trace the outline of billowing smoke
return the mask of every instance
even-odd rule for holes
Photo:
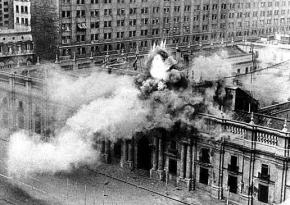
[[[172,57],[166,48],[166,44],[167,43],[163,42],[159,45],[154,44],[148,56],[147,65],[148,68],[150,68],[150,73],[152,77],[158,80],[165,80],[165,81],[169,79],[169,72],[173,65],[177,64],[176,60]]]
[[[148,57],[146,65],[149,71],[136,77],[135,81],[130,77],[97,72],[86,76],[76,78],[62,73],[52,72],[48,74],[47,91],[50,100],[68,108],[65,114],[65,121],[48,140],[44,141],[42,136],[21,131],[13,134],[10,140],[8,154],[8,167],[11,174],[25,175],[26,174],[46,172],[53,173],[60,171],[70,171],[74,168],[84,165],[93,165],[98,163],[99,152],[95,145],[97,140],[106,138],[113,141],[119,138],[131,138],[136,132],[150,130],[156,128],[162,128],[168,130],[177,125],[181,128],[190,131],[195,130],[194,125],[198,125],[201,121],[195,117],[199,112],[221,115],[219,108],[213,101],[221,103],[224,96],[224,81],[214,82],[202,92],[192,89],[192,82],[188,80],[187,71],[179,62],[175,61],[163,42],[160,46],[154,46]],[[217,70],[216,74],[217,78],[223,75],[223,71]],[[212,64],[208,59],[200,69],[206,69],[206,63]],[[211,60],[217,62],[217,56]],[[196,62],[203,61],[198,58]],[[219,69],[223,69],[222,63]]]
[[[45,172],[54,173],[58,171],[70,171],[74,167],[78,167],[85,164],[91,164],[96,163],[99,155],[98,151],[94,150],[92,144],[92,136],[85,136],[81,135],[86,133],[75,132],[75,131],[67,128],[62,131],[56,138],[52,138],[49,142],[44,142],[41,138],[41,136],[35,134],[31,136],[26,131],[20,131],[11,135],[8,152],[8,169],[9,173],[18,176],[25,176],[34,173],[40,173]]]
[[[149,56],[147,66],[151,75],[141,75],[136,78],[136,84],[139,88],[141,92],[141,97],[144,99],[149,100],[151,109],[147,126],[148,129],[157,128],[171,129],[176,123],[180,123],[188,127],[192,127],[196,118],[196,114],[202,112],[207,112],[213,114],[220,115],[221,111],[214,104],[214,98],[224,95],[224,92],[217,92],[221,87],[216,83],[212,83],[210,87],[206,88],[204,92],[192,89],[192,82],[189,81],[187,74],[188,70],[181,65],[180,63],[175,61],[170,53],[162,43],[161,46],[154,46]]]
[[[277,48],[276,46],[272,45],[268,45],[266,46],[254,46],[254,51],[255,55],[256,53],[258,54],[257,59],[260,68],[263,68],[271,66],[285,61],[290,60],[290,51],[285,49]],[[251,48],[249,46],[239,46],[241,49],[249,53]]]
[[[32,173],[47,172],[54,173],[58,171],[69,171],[73,168],[78,167],[85,164],[90,165],[98,162],[98,151],[93,147],[99,138],[108,138],[114,141],[117,137],[122,138],[131,137],[133,133],[137,131],[141,125],[145,123],[148,110],[146,105],[146,101],[140,101],[138,97],[139,92],[134,86],[133,81],[130,77],[118,76],[101,73],[93,73],[92,75],[72,81],[66,77],[59,81],[54,93],[51,97],[61,102],[77,107],[77,112],[67,119],[65,126],[56,132],[55,136],[44,142],[41,136],[35,135],[30,135],[23,131],[15,133],[11,136],[8,152],[8,169],[11,174],[23,175]],[[61,97],[61,95],[66,95],[66,97]]]
[[[254,97],[259,101],[261,106],[268,106],[274,103],[278,103],[285,102],[290,98],[290,76],[287,72],[288,67],[287,65],[283,65],[276,69],[272,69],[259,72],[252,75],[252,79],[248,76],[241,78],[242,86],[247,90],[252,91]]]
[[[290,51],[269,47],[263,48],[255,47],[255,49],[259,54],[257,62],[260,70],[256,72],[251,75],[241,76],[240,79],[243,88],[249,91],[251,91],[256,99],[259,100],[261,106],[266,106],[270,105],[274,103],[279,103],[287,101],[290,97],[290,85],[289,87],[290,75],[289,71],[290,63]]]
[[[195,81],[193,82],[208,81],[216,81],[232,75],[232,67],[231,63],[226,60],[227,56],[228,56],[227,52],[223,50],[224,51],[218,52],[220,53],[215,53],[209,56],[205,56],[201,55],[196,58],[193,60],[193,64],[189,69],[189,74],[190,80]]]

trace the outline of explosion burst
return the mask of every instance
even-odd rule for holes
[[[76,110],[72,115],[67,117],[63,127],[56,131],[54,136],[47,142],[42,141],[42,137],[35,134],[31,136],[27,132],[21,131],[13,134],[10,140],[8,152],[8,166],[10,174],[24,176],[29,174],[46,172],[53,173],[60,171],[68,172],[77,167],[84,165],[98,164],[99,151],[94,148],[98,138],[107,138],[114,142],[118,138],[131,138],[134,133],[159,128],[170,129],[178,123],[186,127],[193,127],[197,113],[204,112],[216,114],[221,112],[215,107],[214,99],[219,99],[223,97],[222,86],[214,84],[203,93],[194,91],[182,68],[166,48],[164,41],[161,45],[155,45],[149,54],[146,65],[148,72],[135,78],[135,85],[134,78],[103,73],[93,73],[89,76],[76,79],[58,74],[53,74],[48,83],[48,92],[51,100],[71,106]]]

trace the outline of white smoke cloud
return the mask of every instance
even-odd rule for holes
[[[177,61],[171,56],[169,51],[166,47],[166,42],[164,41],[159,44],[161,45],[156,45],[154,44],[152,49],[151,49],[147,58],[147,63],[150,70],[150,75],[154,78],[158,80],[163,80],[167,81],[169,77],[169,71],[172,65],[178,64],[177,63]],[[161,57],[162,54],[166,54],[162,56]]]
[[[139,92],[134,88],[121,87],[114,92],[111,96],[107,97],[103,97],[93,101],[89,104],[82,107],[72,118],[68,119],[67,124],[73,127],[77,130],[85,130],[90,133],[100,132],[101,131],[105,133],[114,140],[117,137],[127,137],[132,136],[132,133],[135,132],[138,127],[145,123],[146,119],[146,115],[148,111],[145,104],[138,99]]]
[[[25,132],[21,131],[13,134],[10,139],[8,151],[8,167],[10,174],[22,175],[45,172],[54,173],[58,171],[69,171],[73,168],[85,164],[91,165],[98,161],[99,152],[94,147],[96,136],[109,138],[111,140],[115,140],[122,137],[131,137],[133,133],[139,129],[146,121],[147,110],[146,101],[140,101],[138,97],[139,91],[135,88],[132,78],[128,77],[111,75],[103,73],[93,73],[92,75],[73,80],[65,75],[63,79],[58,73],[56,79],[49,79],[54,82],[55,90],[50,97],[61,102],[77,107],[77,112],[67,119],[65,126],[48,142],[41,141],[41,136],[33,135],[32,136]],[[101,133],[101,135],[94,135],[94,133]]]
[[[91,164],[96,163],[99,155],[98,151],[93,149],[92,142],[92,136],[82,136],[81,133],[70,130],[66,130],[64,129],[57,137],[48,142],[41,141],[41,136],[35,134],[31,136],[23,130],[13,134],[10,139],[8,153],[8,159],[7,164],[9,173],[18,176],[25,176],[34,173],[40,173],[45,172],[54,173],[60,171],[70,171],[73,167],[77,167],[84,164]]]
[[[290,60],[290,52],[289,50],[281,49],[269,46],[265,47],[254,47],[254,51],[258,51],[258,60],[260,68],[264,68],[275,64],[280,63],[285,61]]]
[[[163,60],[161,56],[159,55],[158,55],[153,58],[152,65],[150,72],[151,76],[152,76],[156,79],[161,80],[167,80],[168,78],[168,70],[170,69],[170,65],[166,65]]]
[[[113,74],[109,75],[107,73],[99,72],[93,72],[87,76],[82,76],[77,78],[74,76],[58,72],[52,71],[49,73],[49,77],[47,81],[47,86],[48,94],[51,100],[57,102],[71,106],[80,106],[89,102],[99,97],[110,95],[116,89],[120,87],[132,87],[132,78],[128,76],[117,76]]]
[[[233,71],[232,72],[232,67],[231,63],[226,60],[227,55],[228,55],[226,51],[223,51],[219,53],[214,53],[213,55],[207,56],[203,56],[201,55],[194,59],[192,67],[189,69],[190,79],[196,82],[205,81],[203,80],[207,81],[218,80],[228,76],[231,76]]]

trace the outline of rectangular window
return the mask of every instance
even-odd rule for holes
[[[264,176],[268,175],[269,173],[269,169],[268,165],[264,164],[262,164],[261,171],[261,175]]]
[[[201,167],[200,170],[200,183],[208,185],[209,172],[208,169],[204,168]]]
[[[235,156],[231,156],[231,165],[233,166],[237,166],[237,157]]]
[[[169,159],[169,170],[168,170],[170,174],[175,175],[177,175],[177,161],[173,159]]]
[[[228,183],[229,191],[232,193],[237,193],[237,184],[238,186],[237,181],[237,177],[236,177],[229,175],[228,178]]]
[[[259,184],[258,199],[260,201],[266,203],[268,203],[268,197],[269,187],[267,186],[265,186],[261,184]]]
[[[209,149],[203,148],[202,147],[201,152],[200,161],[204,163],[210,163],[210,160]]]

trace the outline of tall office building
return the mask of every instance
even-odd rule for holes
[[[59,54],[62,59],[80,59],[103,55],[109,52],[112,56],[122,50],[126,52],[135,52],[137,44],[141,52],[149,49],[152,44],[166,38],[168,45],[190,48],[197,46],[225,42],[240,41],[244,39],[256,39],[262,36],[270,36],[277,32],[283,33],[289,31],[290,13],[290,1],[271,1],[249,0],[242,1],[238,0],[226,0],[222,1],[210,0],[163,0],[159,1],[151,0],[61,0],[59,3],[59,17],[60,31]]]
[[[31,30],[31,4],[30,0],[14,0],[13,6],[14,22],[14,29],[18,29]]]
[[[13,28],[13,1],[11,0],[0,0],[0,29],[9,28]]]

